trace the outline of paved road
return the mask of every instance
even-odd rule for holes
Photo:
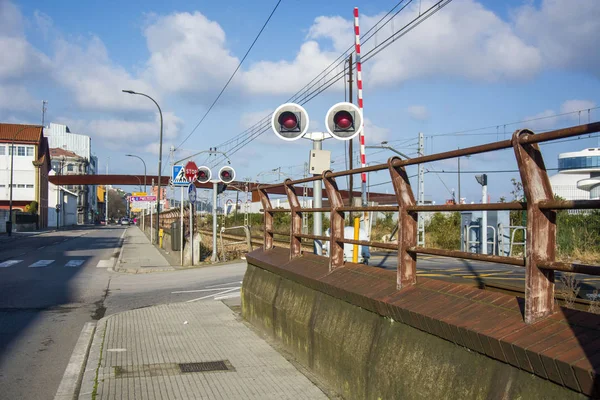
[[[525,286],[525,268],[508,265],[442,257],[419,256],[417,264],[417,275],[455,281],[464,283],[469,282],[481,286],[487,285],[512,287],[523,291]],[[373,252],[369,264],[391,270],[395,270],[397,266],[397,260],[396,253],[390,252]],[[588,275],[576,274],[576,279],[580,282],[581,288],[579,297],[585,298],[596,289],[600,288],[600,277]],[[557,272],[556,281],[560,287],[560,272]]]
[[[108,314],[153,305],[182,301],[213,301],[224,297],[239,296],[239,287],[245,271],[245,263],[161,273],[130,275],[109,272],[107,268],[111,263],[111,258],[118,256],[120,239],[126,228],[114,226],[45,233],[41,235],[0,242],[0,398],[13,399],[53,399],[80,332],[85,323]]]

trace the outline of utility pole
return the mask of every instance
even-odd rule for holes
[[[105,226],[108,226],[109,222],[109,218],[108,214],[109,208],[109,193],[108,184],[106,184],[105,187],[105,197],[106,195],[105,204]],[[109,170],[109,165],[110,157],[108,157],[106,168],[106,173],[108,176]]]
[[[304,212],[302,214],[302,233],[307,235],[308,231],[308,213]],[[307,208],[308,207],[307,203],[307,199],[308,189],[306,182],[303,185],[303,208]],[[303,178],[307,178],[309,170],[308,164],[306,161],[304,164],[304,169]]]
[[[349,98],[348,102],[353,103],[353,73],[352,69],[353,65],[353,58],[351,53],[348,60],[349,68],[349,77],[348,84]],[[353,139],[348,141],[349,163],[349,170],[353,169]],[[349,181],[349,206],[353,206],[353,174],[348,175]]]
[[[423,206],[424,202],[424,164],[421,162],[418,166],[418,204]],[[417,245],[423,247],[425,246],[425,226],[424,215],[420,212],[418,215],[418,230]],[[419,134],[419,141],[418,152],[419,156],[424,156],[424,136],[421,131]]]
[[[45,127],[45,114],[47,110],[46,106],[48,103],[48,101],[44,100],[42,102],[42,127]]]

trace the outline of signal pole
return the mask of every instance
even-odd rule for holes
[[[353,104],[353,73],[352,69],[353,63],[353,58],[351,53],[348,60],[349,66],[349,73],[348,88],[349,96],[348,102]],[[350,139],[348,144],[349,160],[349,170],[353,169],[353,139]],[[353,175],[351,174],[348,176],[349,180],[349,206],[353,206]]]
[[[213,201],[212,208],[213,224],[212,245],[213,249],[212,250],[211,262],[218,262],[217,247],[217,198],[218,182],[216,179],[213,183]]]

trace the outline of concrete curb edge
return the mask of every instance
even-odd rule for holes
[[[99,365],[102,355],[103,338],[105,333],[107,318],[100,319],[98,322],[89,351],[89,355],[85,366],[79,392],[76,397],[71,397],[74,399],[76,398],[86,400],[91,400],[95,391]]]
[[[81,383],[88,358],[96,327],[96,323],[92,322],[87,322],[84,326],[74,348],[70,359],[56,393],[54,399],[59,400],[74,399],[80,389]]]

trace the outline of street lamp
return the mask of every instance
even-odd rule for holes
[[[147,173],[145,161],[140,157],[136,155],[130,154],[126,154],[126,156],[130,157],[134,157],[139,159],[143,162],[144,168],[144,192],[146,192],[146,181]]]
[[[160,119],[160,133],[159,152],[158,175],[158,183],[157,200],[156,233],[155,237],[158,238],[160,229],[160,212],[161,190],[161,180],[162,158],[163,120],[162,111],[160,107],[156,101],[151,97],[143,93],[136,92],[132,90],[122,90],[122,92],[130,94],[139,95],[146,97],[152,101],[157,107],[159,111]]]
[[[57,183],[56,187],[57,191],[57,197],[56,206],[55,206],[57,222],[56,229],[59,230],[59,221],[60,213],[62,206],[62,198],[60,192],[61,191],[60,186],[60,178],[62,171],[64,167],[65,157],[63,156],[60,160],[59,167],[57,173]]]
[[[9,237],[12,233],[12,213],[13,205],[12,207],[13,191],[13,177],[14,155],[14,144],[17,136],[22,132],[27,129],[32,128],[38,128],[35,126],[25,126],[16,132],[12,139],[10,150],[11,152],[10,180],[9,197],[9,218],[6,224],[6,230]]]

